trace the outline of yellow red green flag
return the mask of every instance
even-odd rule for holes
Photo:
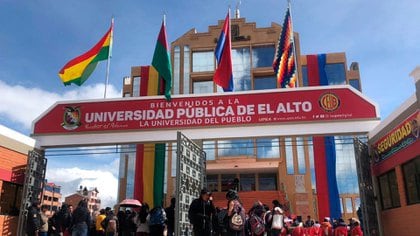
[[[111,52],[112,44],[113,23],[112,21],[111,26],[107,32],[96,45],[87,52],[69,61],[59,72],[59,76],[65,85],[69,85],[73,83],[79,86],[85,82],[95,69],[98,62],[109,58]]]

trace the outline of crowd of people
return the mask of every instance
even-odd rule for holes
[[[332,220],[328,217],[324,218],[322,222],[315,221],[309,215],[305,221],[299,219],[299,218],[287,215],[282,206],[278,200],[273,200],[271,207],[258,201],[247,212],[243,207],[238,194],[235,190],[229,190],[226,195],[227,204],[225,208],[218,208],[213,205],[211,192],[204,188],[201,192],[199,197],[192,202],[189,209],[188,216],[192,225],[195,236],[245,236],[297,236],[363,236],[363,232],[359,220],[352,217],[347,225],[343,219],[336,219]]]
[[[116,213],[109,207],[91,213],[88,209],[86,200],[82,200],[75,209],[70,205],[63,203],[59,211],[50,216],[45,215],[49,207],[44,206],[40,206],[39,202],[34,201],[28,210],[26,225],[26,235],[31,236],[144,236],[155,235],[157,236],[164,235],[164,231],[168,235],[174,235],[175,199],[173,198],[170,206],[166,208],[160,207],[156,207],[150,210],[148,204],[144,203],[138,211],[128,209],[124,210],[120,210]]]
[[[194,236],[363,236],[363,234],[359,220],[354,218],[349,219],[348,225],[343,219],[332,219],[325,217],[322,222],[314,221],[309,215],[305,221],[287,214],[278,200],[273,200],[270,206],[257,201],[247,212],[244,208],[238,194],[235,190],[229,190],[226,194],[226,207],[215,207],[212,200],[212,193],[205,188],[202,189],[198,198],[193,200],[189,207],[188,216]],[[60,209],[49,218],[46,214],[48,207],[39,207],[39,203],[34,202],[28,210],[28,215],[26,225],[26,232],[28,236],[147,236],[174,236],[175,226],[175,205],[176,199],[172,197],[170,206],[166,208],[159,206],[149,209],[148,203],[143,203],[141,207],[135,210],[126,209],[120,210],[116,213],[109,207],[90,213],[85,200],[80,201],[77,207],[73,211],[73,207],[64,203]]]

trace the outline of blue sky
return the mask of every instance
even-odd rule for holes
[[[168,40],[172,42],[192,28],[196,28],[198,32],[206,32],[209,25],[216,25],[218,21],[224,19],[228,5],[235,6],[238,1],[200,0],[157,0],[153,1],[137,0],[114,1],[108,0],[0,0],[0,48],[0,124],[27,135],[31,133],[31,122],[56,101],[103,97],[106,63],[102,62],[83,86],[64,86],[56,74],[66,62],[88,50],[99,40],[109,27],[111,17],[115,16],[114,45],[110,71],[110,85],[108,89],[108,97],[121,97],[122,77],[129,75],[132,66],[150,64],[163,13],[167,14],[167,28]],[[385,1],[373,0],[369,1],[359,0],[338,1],[334,0],[315,1],[311,0],[292,0],[292,14],[294,31],[299,33],[302,54],[312,54],[336,52],[345,52],[349,64],[354,61],[359,62],[363,93],[379,105],[382,119],[386,117],[410,96],[415,92],[414,81],[409,75],[420,62],[420,29],[418,25],[420,21],[420,0]],[[116,155],[103,155],[90,157],[50,157],[47,175],[51,181],[66,182],[63,173],[81,178],[71,178],[72,187],[81,184],[98,184],[96,176],[108,176],[107,180],[116,182],[118,167]],[[287,4],[287,0],[242,0],[240,6],[241,16],[246,17],[248,22],[256,22],[258,27],[268,27],[273,22],[282,24]],[[116,192],[116,186],[107,192]]]

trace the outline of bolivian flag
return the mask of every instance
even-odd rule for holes
[[[65,86],[73,83],[79,86],[85,82],[95,69],[98,62],[109,58],[111,52],[112,44],[113,24],[112,20],[111,25],[108,31],[101,39],[96,45],[87,52],[75,58],[70,61],[60,70],[59,75]]]

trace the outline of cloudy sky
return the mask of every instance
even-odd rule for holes
[[[228,5],[234,7],[238,1],[204,0],[157,0],[153,1],[137,0],[114,1],[110,0],[0,0],[0,49],[0,124],[27,135],[31,134],[31,122],[57,101],[94,98],[103,98],[106,64],[102,61],[84,86],[64,86],[57,75],[62,66],[69,60],[87,51],[99,40],[109,27],[111,17],[115,16],[114,47],[110,73],[110,83],[107,97],[121,97],[122,77],[129,75],[132,66],[150,64],[163,13],[167,15],[167,28],[168,40],[172,42],[192,28],[196,28],[198,32],[206,32],[209,25],[216,25],[219,20],[224,19]],[[294,0],[292,4],[292,11],[294,31],[300,34],[301,54],[312,54],[336,52],[345,52],[349,64],[354,61],[359,62],[363,93],[380,106],[381,115],[384,119],[416,90],[413,81],[409,74],[419,64],[420,46],[420,30],[418,24],[420,20],[420,0],[383,1],[348,0],[344,1],[330,0],[319,1],[311,0]],[[73,192],[80,185],[98,188],[105,205],[115,204],[117,188],[118,162],[116,154],[55,156],[49,157],[46,177],[51,181],[63,185],[63,195]],[[242,0],[240,7],[242,17],[246,17],[248,22],[257,22],[257,27],[268,27],[273,22],[282,23],[286,6],[286,0]]]

